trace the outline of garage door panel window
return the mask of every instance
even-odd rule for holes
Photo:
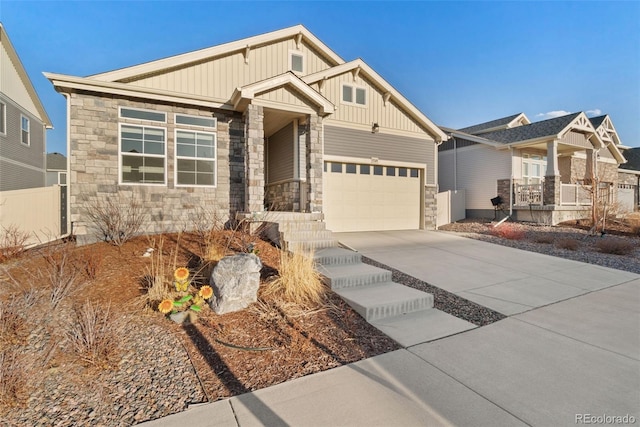
[[[356,164],[346,164],[346,173],[349,174],[355,174],[356,172]]]
[[[331,162],[331,172],[336,173],[342,173],[342,163]]]
[[[382,176],[383,174],[383,167],[381,166],[374,166],[373,170],[373,174],[376,175]]]

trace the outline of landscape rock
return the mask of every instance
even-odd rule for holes
[[[252,303],[257,301],[257,294],[260,283],[260,272],[262,264],[259,258],[254,254],[249,254],[244,253],[226,257],[220,260],[212,272],[210,283],[214,290],[214,294],[209,303],[212,310],[217,314],[223,314],[241,310],[247,307]]]

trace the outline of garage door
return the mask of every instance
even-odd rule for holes
[[[323,204],[327,228],[333,231],[362,231],[416,229],[420,228],[421,208],[421,184],[420,169],[391,166],[333,162],[325,162],[324,176]]]

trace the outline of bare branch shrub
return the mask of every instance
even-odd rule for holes
[[[11,346],[0,350],[0,407],[11,407],[18,406],[26,401],[28,394],[28,373],[25,367],[29,363],[27,355],[20,352],[19,347]]]
[[[504,223],[499,226],[491,228],[490,233],[494,236],[510,240],[521,240],[525,238],[525,232],[515,224],[509,223]]]
[[[87,300],[82,306],[75,308],[73,318],[65,332],[67,337],[71,343],[75,354],[86,364],[98,367],[106,368],[114,365],[121,351],[121,343],[126,323],[126,318],[112,312],[109,304],[102,306],[97,303],[93,303]]]
[[[21,344],[26,340],[29,334],[29,330],[26,319],[27,310],[23,300],[17,298],[13,298],[7,301],[0,301],[0,348],[4,348],[10,345]]]
[[[96,237],[101,240],[120,246],[133,237],[138,234],[143,224],[146,220],[147,216],[142,205],[136,198],[133,193],[130,198],[125,200],[123,195],[117,195],[105,196],[99,197],[89,203],[86,209],[86,215],[94,230]]]
[[[52,309],[56,309],[62,300],[82,290],[87,284],[80,280],[81,269],[73,259],[73,243],[66,243],[59,246],[52,246],[46,249],[43,253],[43,258],[45,262],[43,269],[38,270],[37,275],[39,279],[44,281],[49,290],[51,307]]]
[[[597,241],[595,245],[598,250],[603,253],[619,255],[625,255],[635,252],[636,246],[630,241],[625,239],[619,238],[604,238]]]
[[[29,233],[21,230],[15,225],[10,225],[7,227],[0,227],[0,263],[16,257],[23,253],[26,247],[26,243],[30,237]]]
[[[574,251],[578,249],[580,245],[580,243],[575,239],[567,238],[563,238],[556,241],[556,245],[558,248],[570,250]]]

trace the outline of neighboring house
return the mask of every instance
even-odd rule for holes
[[[618,172],[618,197],[620,206],[623,212],[630,212],[640,210],[640,147],[625,149],[623,153],[627,163],[620,165]]]
[[[67,158],[61,153],[54,152],[46,154],[46,186],[59,185],[67,185]]]
[[[581,112],[533,123],[523,113],[456,130],[441,128],[451,136],[449,140],[439,146],[439,190],[466,190],[466,212],[468,217],[493,218],[496,213],[492,200],[500,195],[505,209],[514,219],[556,224],[562,221],[590,216],[591,194],[591,184],[594,177],[599,189],[599,198],[610,206],[615,203],[618,183],[617,166],[625,162],[617,133],[608,116],[589,118]]]
[[[241,213],[257,216],[265,210],[323,212],[328,228],[339,231],[434,228],[438,143],[447,137],[443,132],[361,59],[346,62],[301,25],[127,68],[84,77],[45,73],[57,90],[67,97],[70,114],[68,151],[70,167],[70,214],[77,234],[88,233],[84,208],[100,197],[135,195],[152,218],[145,231],[177,230],[189,225],[201,208],[217,211],[219,217],[232,219]]]
[[[4,27],[0,22],[0,191],[7,191],[45,186],[46,129],[52,128],[50,120],[28,76],[26,71],[8,37]]]

